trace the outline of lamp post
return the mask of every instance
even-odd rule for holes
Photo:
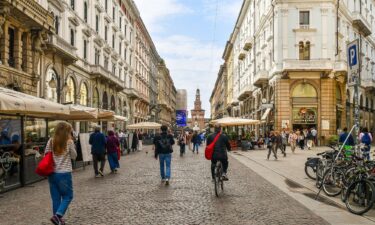
[[[66,80],[61,88],[61,78],[58,76],[52,76],[51,80],[48,83],[49,87],[55,89],[56,89],[57,95],[57,102],[60,103],[61,101],[61,92],[66,92],[68,90],[68,86],[66,82]]]

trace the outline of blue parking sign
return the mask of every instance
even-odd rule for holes
[[[348,60],[349,70],[353,72],[358,71],[359,67],[358,52],[358,40],[356,40],[348,44],[347,52],[348,58]]]

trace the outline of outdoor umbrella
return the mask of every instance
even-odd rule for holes
[[[222,126],[236,126],[251,125],[255,125],[260,123],[260,121],[259,120],[247,119],[240,118],[236,117],[226,117],[224,118],[212,121],[210,122],[213,124],[219,124]]]
[[[135,124],[134,124],[127,126],[127,129],[159,129],[162,125],[158,123],[152,122],[143,122]]]
[[[44,99],[29,95],[19,92],[5,88],[0,87],[0,112],[3,113],[17,114],[26,115],[38,116],[49,117],[54,117],[57,115],[69,115],[69,107],[64,105],[60,104]]]

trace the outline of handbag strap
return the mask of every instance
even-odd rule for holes
[[[221,134],[221,132],[219,132],[216,136],[213,141],[213,145],[215,145],[217,141]]]

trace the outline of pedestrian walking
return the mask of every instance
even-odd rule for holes
[[[285,158],[286,156],[286,154],[285,149],[283,145],[283,141],[281,133],[280,134],[277,130],[276,132],[275,130],[276,142],[272,143],[275,145],[276,143],[275,150],[275,151],[277,155],[277,151],[279,148],[284,156]]]
[[[192,135],[193,134],[189,131],[187,135],[187,143],[189,150],[193,150],[191,148]]]
[[[178,143],[180,147],[180,156],[183,156],[184,152],[185,154],[186,139],[187,139],[185,133],[183,132],[179,135],[178,139]]]
[[[370,160],[370,156],[371,144],[373,139],[371,133],[369,133],[367,127],[366,127],[364,128],[363,128],[361,133],[359,135],[359,139],[362,144],[364,144],[364,148],[362,149],[364,158],[367,158],[365,159]]]
[[[288,141],[291,147],[292,154],[293,153],[295,153],[295,148],[296,150],[298,136],[297,136],[296,132],[292,131],[290,135],[289,136]]]
[[[313,145],[314,138],[311,132],[311,131],[310,129],[307,133],[306,137],[307,141],[307,146],[308,150],[312,150],[311,149]]]
[[[282,150],[285,157],[286,155],[286,147],[288,143],[288,134],[284,129],[281,133],[281,142]]]
[[[297,131],[298,139],[298,143],[301,150],[304,150],[305,141],[305,137],[303,132],[299,131]]]
[[[142,131],[138,131],[138,150],[141,151],[142,151],[143,147],[143,141],[144,135]]]
[[[318,135],[317,131],[315,127],[314,126],[311,130],[311,133],[313,137],[313,145],[314,147],[318,145],[318,140],[317,135]]]
[[[135,152],[137,150],[138,142],[139,138],[138,140],[138,134],[139,133],[135,132],[133,134],[132,144],[131,148],[132,152]]]
[[[193,137],[192,135],[193,150],[193,154],[196,150],[197,155],[198,154],[199,148],[199,144],[200,146],[201,141],[200,137],[197,132],[194,132]]]
[[[103,174],[105,163],[105,157],[106,143],[106,139],[104,135],[100,130],[100,126],[96,126],[95,129],[94,133],[91,134],[89,139],[89,143],[91,146],[91,152],[93,160],[93,165],[95,174],[95,178],[96,177],[104,176],[104,172]],[[98,163],[100,160],[100,167],[98,171]]]
[[[161,134],[156,136],[154,139],[153,143],[155,148],[155,158],[156,160],[159,156],[160,169],[160,173],[162,181],[163,183],[164,181],[166,185],[169,185],[169,181],[171,177],[171,159],[173,151],[173,146],[175,143],[173,136],[173,135],[167,133],[168,129],[168,127],[164,125],[162,126],[161,127]]]
[[[111,173],[117,173],[117,169],[120,168],[119,160],[118,156],[118,152],[120,147],[120,143],[118,139],[112,130],[111,129],[108,133],[108,136],[106,144],[107,156],[111,171]]]
[[[277,160],[276,145],[276,137],[274,133],[274,131],[271,131],[268,137],[268,146],[267,144],[268,152],[267,159],[268,161],[272,151],[273,154],[276,161]]]
[[[58,225],[62,225],[66,223],[63,218],[73,198],[72,171],[72,165],[71,160],[75,160],[77,156],[74,143],[71,135],[72,127],[69,123],[65,122],[61,122],[57,125],[54,136],[48,141],[46,148],[45,153],[52,152],[53,156],[54,164],[54,172],[48,176],[48,180],[52,202],[53,214],[50,220],[53,224]]]
[[[307,139],[306,139],[308,131],[305,127],[302,132],[302,133],[304,137],[304,147],[307,146]]]

